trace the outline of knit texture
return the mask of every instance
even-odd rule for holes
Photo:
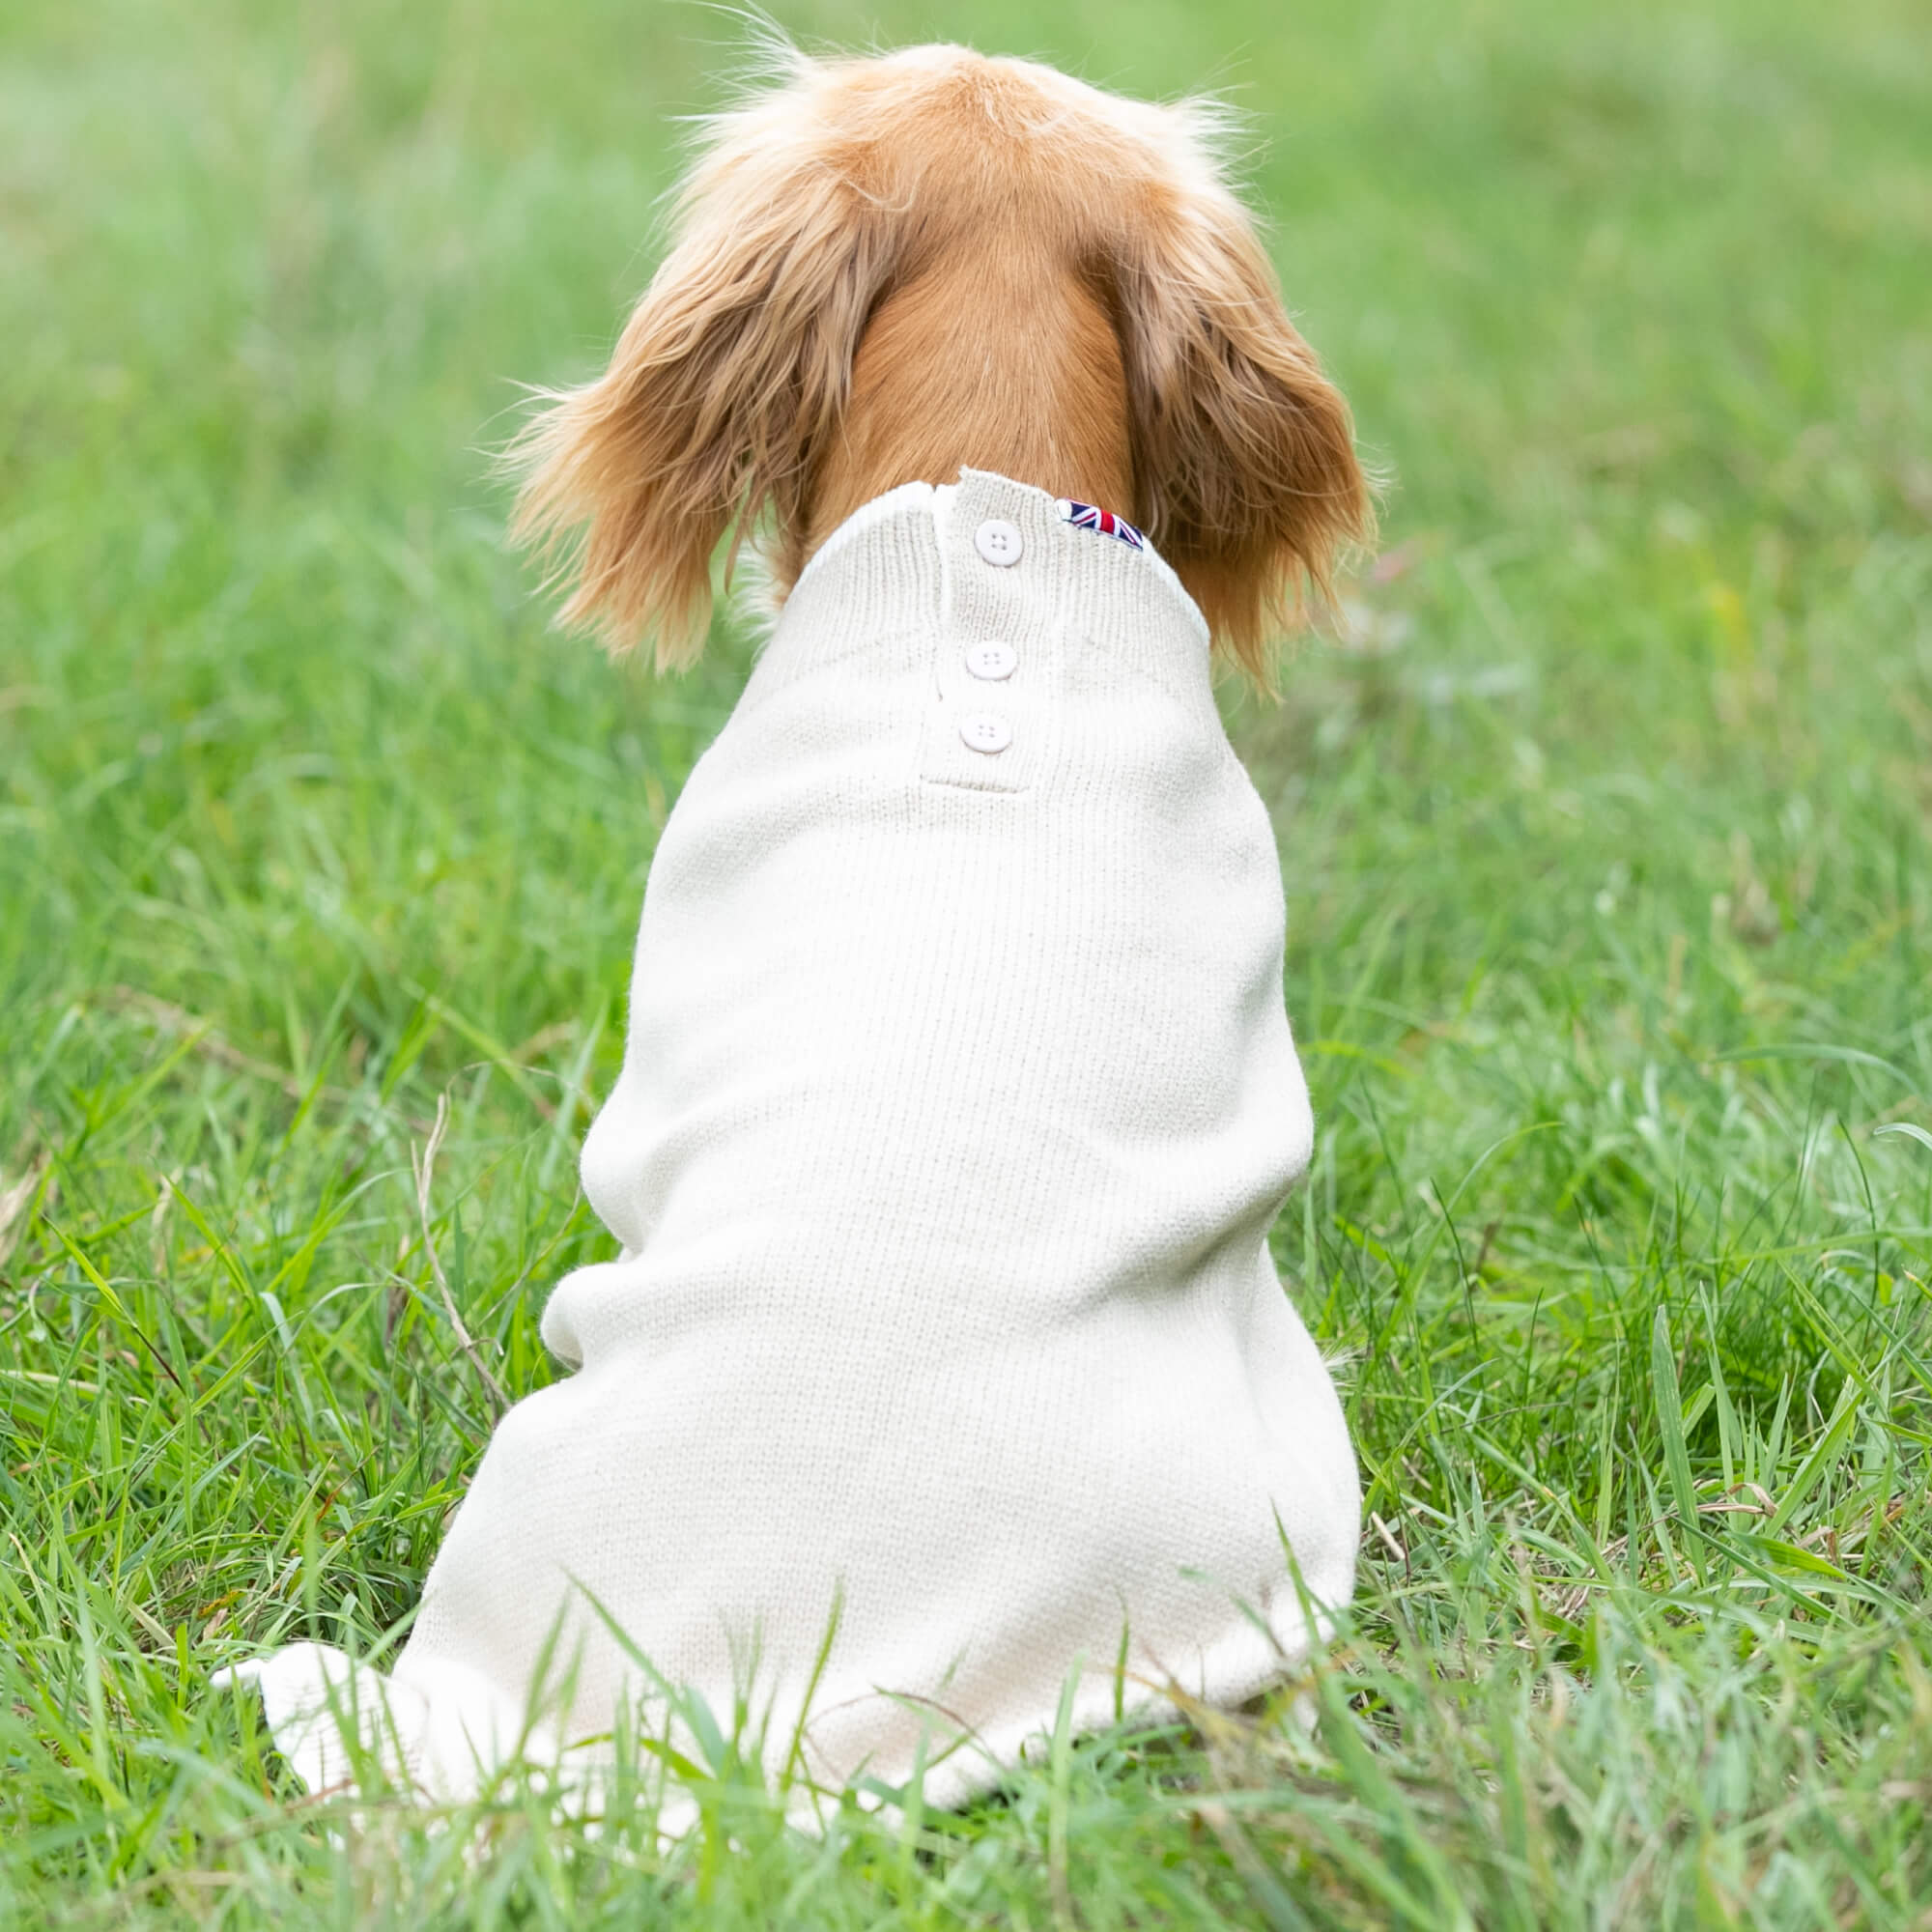
[[[1273,1270],[1265,1233],[1311,1151],[1312,1117],[1282,1000],[1283,895],[1270,824],[1218,721],[1202,617],[1157,554],[1073,526],[1041,492],[970,469],[956,486],[905,485],[858,512],[806,568],[730,721],[695,768],[664,833],[646,887],[622,1071],[582,1150],[584,1192],[623,1252],[566,1277],[544,1311],[543,1340],[575,1372],[503,1417],[428,1577],[418,1619],[387,1685],[311,1645],[244,1667],[304,1777],[342,1775],[342,1722],[316,1709],[326,1681],[354,1685],[389,1758],[433,1798],[459,1798],[526,1730],[546,1750],[610,1732],[621,1708],[662,1725],[665,1701],[610,1628],[724,1718],[746,1690],[782,1757],[836,1607],[838,1631],[802,1735],[813,1777],[905,1779],[923,1751],[927,1802],[949,1806],[986,1785],[1054,1717],[1072,1669],[1076,1726],[1183,1697],[1238,1702],[1290,1668],[1321,1634],[1303,1610],[1350,1596],[1359,1510],[1355,1465],[1332,1380]],[[1018,531],[1016,562],[981,554],[988,519]],[[961,732],[990,718],[1009,741],[988,753]]]

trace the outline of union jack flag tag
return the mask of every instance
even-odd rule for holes
[[[1109,511],[1097,506],[1069,499],[1058,499],[1057,506],[1064,521],[1077,528],[1091,529],[1119,540],[1137,550],[1145,549],[1145,538],[1135,526]]]

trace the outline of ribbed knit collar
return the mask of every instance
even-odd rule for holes
[[[906,483],[867,503],[837,528],[809,561],[784,607],[769,649],[782,650],[787,633],[835,626],[849,640],[936,630],[964,644],[993,639],[1001,629],[996,609],[974,593],[996,581],[1004,603],[1016,594],[1070,646],[1081,639],[1118,650],[1165,683],[1203,686],[1208,677],[1208,629],[1198,608],[1151,545],[1137,547],[1067,521],[1064,503],[1041,490],[988,472],[963,468],[957,484]],[[997,519],[1019,532],[1020,557],[1006,569],[988,563],[976,550],[976,532]]]

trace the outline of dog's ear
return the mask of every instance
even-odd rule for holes
[[[712,142],[679,196],[673,246],[627,323],[606,373],[582,388],[546,394],[547,408],[515,442],[510,461],[526,474],[511,534],[568,555],[560,575],[571,585],[559,621],[595,630],[614,652],[653,636],[659,668],[686,667],[702,652],[712,607],[710,559],[726,527],[743,527],[771,506],[783,538],[799,528],[816,455],[844,413],[854,357],[869,312],[888,272],[892,230],[835,164],[808,84],[767,97],[714,123]]]
[[[1203,142],[1183,118],[1177,160],[1135,198],[1109,270],[1126,371],[1139,508],[1149,534],[1200,605],[1217,641],[1264,685],[1268,646],[1302,621],[1310,594],[1326,603],[1341,554],[1373,534],[1373,509],[1345,401],[1285,313],[1271,267],[1242,205],[1219,179]]]

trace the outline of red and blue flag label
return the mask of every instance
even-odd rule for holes
[[[1064,521],[1075,527],[1094,530],[1122,542],[1137,550],[1145,549],[1145,539],[1140,530],[1123,519],[1103,508],[1070,499],[1058,499],[1058,508]]]

